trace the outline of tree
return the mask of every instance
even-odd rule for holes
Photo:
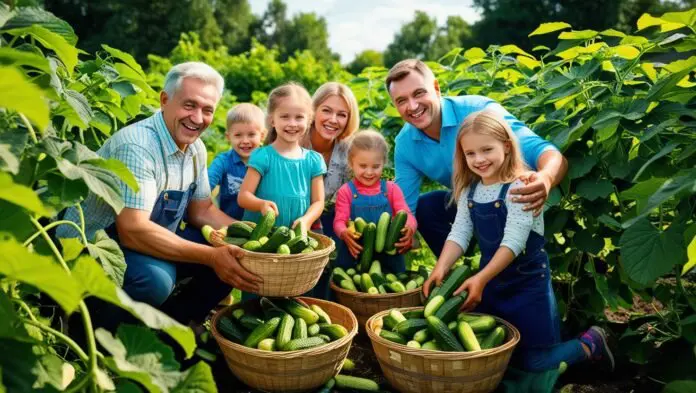
[[[350,63],[346,67],[348,71],[355,75],[359,74],[364,68],[371,66],[384,66],[384,62],[383,55],[381,52],[374,50],[365,50],[356,55],[355,59]]]
[[[250,29],[255,20],[255,16],[251,13],[251,7],[248,0],[215,0],[214,5],[214,17],[222,33],[222,42],[228,49],[230,54],[236,54],[244,52],[250,49],[251,45]]]
[[[447,19],[446,25],[440,28],[434,40],[428,53],[428,59],[437,60],[452,49],[458,47],[468,47],[473,45],[471,26],[459,16],[449,16]]]

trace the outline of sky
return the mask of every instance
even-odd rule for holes
[[[471,0],[283,0],[288,6],[288,17],[300,12],[313,12],[326,18],[329,36],[329,45],[331,50],[340,54],[342,63],[346,64],[353,60],[356,54],[368,49],[383,51],[392,40],[403,24],[413,20],[416,9],[425,11],[432,17],[436,17],[439,26],[444,24],[448,15],[458,15],[471,24],[480,18],[477,12],[473,9]],[[270,0],[250,0],[253,14],[262,15]]]

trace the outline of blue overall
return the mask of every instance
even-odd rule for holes
[[[180,263],[164,260],[129,249],[122,246],[127,266],[124,279],[123,289],[132,298],[159,308],[180,322],[187,323],[192,320],[200,322],[217,303],[230,293],[231,287],[220,280],[212,269],[203,265],[191,263]],[[169,189],[169,177],[165,172],[165,188],[158,196],[150,216],[151,221],[188,240],[207,245],[199,229],[189,226],[183,231],[179,230],[179,226],[194,192],[196,188],[197,172],[197,164],[194,160],[194,180],[186,190]],[[115,240],[119,242],[115,224],[107,228],[107,233]],[[184,285],[178,286],[176,293],[172,295],[176,282],[188,277],[192,279]],[[166,156],[162,150],[164,165],[167,169]]]
[[[237,154],[229,154],[227,159],[228,163],[227,168],[231,169],[222,174],[220,186],[219,203],[221,210],[229,216],[238,220],[241,220],[244,213],[244,209],[240,207],[237,200],[241,185],[244,176],[239,177],[232,173],[230,173],[233,167],[236,171],[240,171],[240,162],[243,167],[243,172],[246,173],[246,166]]]
[[[560,334],[560,322],[550,276],[549,259],[544,249],[544,237],[535,232],[531,231],[524,251],[508,266],[489,282],[484,289],[481,302],[475,311],[495,315],[513,324],[521,332],[521,340],[513,357],[512,364],[526,371],[542,371],[558,368],[561,361],[572,364],[585,359],[585,354],[578,339],[561,343]],[[499,248],[503,239],[507,215],[505,200],[510,183],[503,185],[496,201],[484,203],[475,202],[473,198],[477,183],[470,187],[467,197],[467,203],[473,223],[474,233],[481,251],[480,270],[485,267]]]

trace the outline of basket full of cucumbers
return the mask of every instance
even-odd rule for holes
[[[357,332],[357,320],[350,310],[336,303],[312,298],[267,298],[263,297],[225,308],[212,318],[211,330],[223,353],[230,370],[244,383],[258,390],[288,392],[309,390],[318,388],[337,375],[348,353],[353,338]]]
[[[206,225],[201,230],[207,241],[216,246],[222,246],[229,244],[241,247],[246,251],[240,262],[245,268],[264,279],[257,294],[263,296],[298,296],[311,290],[319,280],[329,260],[329,255],[335,248],[335,242],[329,237],[309,231],[304,225],[298,225],[293,229],[283,226],[275,226],[275,214],[271,211],[261,217],[258,223],[239,221],[217,231]]]

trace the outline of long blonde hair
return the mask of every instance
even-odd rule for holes
[[[313,121],[312,99],[307,90],[300,84],[293,82],[289,82],[273,89],[270,93],[268,98],[267,109],[266,122],[268,133],[265,142],[266,145],[273,143],[277,137],[277,132],[273,126],[272,123],[273,114],[277,109],[282,99],[291,98],[298,100],[307,108],[307,121],[308,125],[304,132],[307,132]]]
[[[327,82],[320,86],[315,92],[312,98],[313,105],[312,106],[315,113],[320,105],[330,97],[335,96],[341,97],[345,102],[349,109],[348,119],[344,131],[338,135],[337,140],[344,140],[352,135],[358,129],[360,120],[359,115],[359,110],[357,101],[351,89],[346,85],[336,82]],[[310,129],[311,130],[315,129],[314,121],[312,121]]]
[[[476,181],[481,181],[480,177],[471,171],[467,164],[461,144],[462,137],[468,133],[472,132],[483,135],[488,135],[509,146],[509,151],[506,155],[500,169],[500,178],[502,182],[510,182],[522,175],[527,168],[520,151],[519,144],[509,125],[500,114],[490,109],[474,112],[465,118],[459,129],[456,140],[452,180],[452,203],[456,203],[466,188]]]

